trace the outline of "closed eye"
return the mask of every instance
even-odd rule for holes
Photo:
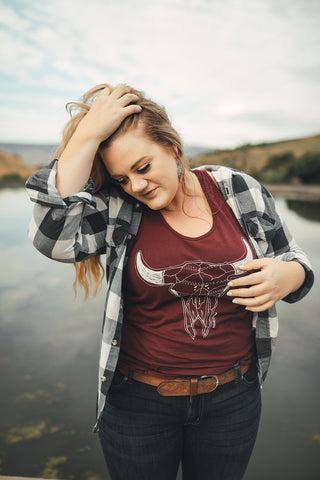
[[[112,182],[118,185],[124,186],[125,185],[128,183],[128,178],[126,177],[118,179],[115,178],[112,178]],[[151,163],[147,163],[147,164],[140,168],[136,170],[137,173],[142,175],[144,174],[150,169]]]
[[[137,172],[137,173],[142,174],[146,173],[149,169],[151,165],[151,163],[146,164],[144,167],[138,169]]]
[[[128,181],[128,179],[126,177],[122,179],[117,179],[113,177],[111,177],[111,182],[115,185],[125,185]]]
[[[114,184],[122,185],[126,185],[128,182],[128,178],[124,178],[119,180],[118,179],[114,179],[112,180],[116,183]]]

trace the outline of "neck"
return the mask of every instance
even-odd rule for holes
[[[201,188],[198,184],[196,176],[190,171],[186,171],[184,177],[183,183],[180,181],[178,189],[175,197],[171,203],[166,207],[161,210],[167,213],[172,213],[172,214],[176,213],[185,212],[186,205],[186,201],[188,197],[190,198],[199,195],[200,192],[202,192]]]

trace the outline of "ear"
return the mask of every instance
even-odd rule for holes
[[[175,159],[179,158],[178,157],[178,149],[176,145],[173,145],[172,148],[173,154]]]

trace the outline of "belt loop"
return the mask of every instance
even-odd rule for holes
[[[191,378],[190,381],[190,396],[194,396],[198,394],[198,378]]]
[[[236,370],[237,374],[237,378],[235,380],[236,383],[240,382],[243,378],[241,370],[241,368],[238,362],[234,364],[233,367]]]

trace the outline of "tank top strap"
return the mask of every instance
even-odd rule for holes
[[[208,202],[212,211],[212,212],[216,212],[221,206],[221,194],[217,186],[212,178],[209,173],[205,170],[200,170],[196,169],[192,171],[197,177]]]

